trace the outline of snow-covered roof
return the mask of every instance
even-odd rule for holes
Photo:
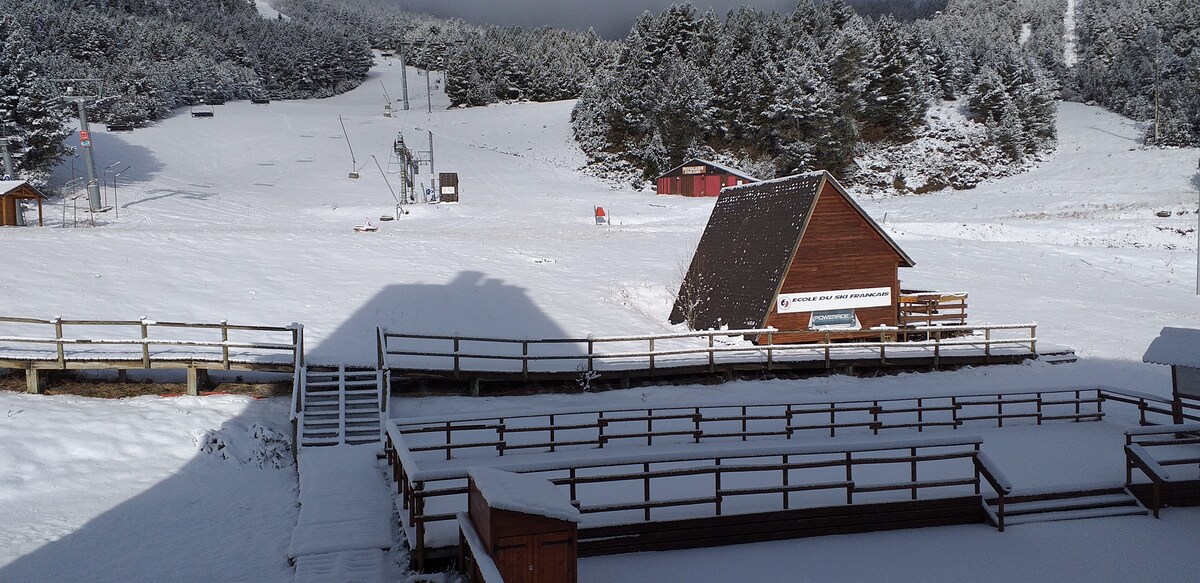
[[[6,194],[26,183],[25,181],[9,180],[5,181],[0,181],[0,195]]]
[[[751,181],[759,182],[759,179],[750,175],[743,171],[732,167],[708,160],[699,158],[693,158],[682,163],[659,175],[661,177],[676,171],[685,166],[695,165],[697,163],[708,165],[729,174],[736,175]]]
[[[572,522],[580,522],[580,513],[560,490],[550,482],[543,478],[483,467],[472,467],[469,471],[469,475],[478,490],[491,508],[499,509]]]
[[[1152,341],[1143,357],[1143,362],[1148,363],[1200,368],[1200,330],[1184,328],[1164,327],[1161,331],[1159,336]]]

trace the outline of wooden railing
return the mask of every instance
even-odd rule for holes
[[[1152,509],[1154,516],[1158,519],[1162,502],[1162,487],[1171,482],[1171,476],[1167,470],[1167,466],[1180,466],[1195,465],[1200,471],[1200,456],[1184,457],[1176,457],[1156,456],[1151,453],[1154,448],[1166,449],[1171,446],[1194,446],[1200,444],[1200,423],[1191,423],[1131,428],[1125,431],[1126,443],[1124,450],[1126,459],[1126,487],[1134,484],[1134,469],[1141,471],[1153,484],[1153,494]],[[1194,480],[1199,476],[1188,476]]]
[[[1013,490],[1014,486],[986,453],[979,451],[973,460],[977,473],[984,478],[997,495],[997,507],[994,512],[986,500],[982,501],[983,509],[995,523],[999,531],[1003,532],[1005,528],[1005,499]]]
[[[1175,419],[1174,402],[1169,398],[1130,390],[1101,387],[1099,395],[1103,400],[1116,402],[1135,406],[1139,413],[1139,423],[1144,426],[1173,424]],[[1200,404],[1185,401],[1179,404],[1183,421],[1200,422]]]
[[[608,515],[599,523],[618,524],[649,522],[670,508],[699,507],[692,515],[715,516],[775,511],[808,506],[851,504],[861,495],[904,491],[903,499],[918,500],[924,491],[959,487],[974,495],[980,495],[980,467],[970,462],[979,454],[981,438],[958,435],[952,438],[922,438],[903,440],[881,440],[852,444],[757,443],[721,448],[646,450],[618,455],[563,458],[504,464],[502,470],[539,475],[562,487],[584,516]],[[391,431],[385,448],[401,498],[405,523],[416,532],[412,540],[419,564],[423,564],[429,524],[453,521],[465,506],[467,467],[421,469],[404,463],[403,438]],[[799,494],[839,491],[837,499],[810,498],[806,504],[796,498]],[[427,509],[436,500],[443,511],[431,514]],[[955,460],[967,461],[964,465],[945,466]],[[919,469],[936,463],[936,469]],[[746,500],[732,508],[733,501]]]
[[[499,456],[525,452],[553,452],[565,449],[586,449],[642,443],[648,446],[657,444],[744,441],[757,438],[791,439],[798,435],[820,433],[835,437],[848,433],[879,433],[897,429],[958,428],[967,424],[994,424],[999,427],[1016,422],[1039,424],[1054,421],[1090,421],[1104,418],[1099,388],[965,396],[945,396],[849,401],[687,406],[629,409],[564,409],[547,412],[390,419],[389,424],[405,439],[404,448],[419,459],[454,459],[469,451],[468,457]]]
[[[230,324],[224,320],[218,323],[193,323],[156,321],[143,318],[136,320],[116,320],[42,319],[0,316],[0,325],[10,330],[16,328],[27,332],[23,334],[0,334],[0,359],[48,362],[63,370],[74,363],[87,362],[91,366],[105,362],[118,363],[123,367],[139,363],[142,368],[151,368],[156,361],[192,361],[216,363],[226,371],[236,364],[268,361],[295,364],[302,353],[302,326],[295,324],[288,326],[259,326]],[[230,341],[231,333],[279,337],[274,341]],[[98,338],[82,330],[97,330],[108,336]],[[166,338],[154,333],[165,330],[173,331]],[[186,338],[187,336],[209,336],[213,339]],[[199,334],[177,333],[181,331],[199,331]]]
[[[827,339],[823,342],[803,344],[775,344],[774,336],[787,333],[773,328],[732,330],[714,330],[664,334],[573,338],[529,339],[411,334],[379,329],[377,333],[378,361],[381,367],[408,370],[432,370],[452,372],[456,376],[465,371],[518,372],[525,376],[538,372],[588,372],[608,370],[654,370],[682,366],[705,367],[714,372],[719,364],[759,364],[769,371],[774,364],[787,360],[823,360],[828,369],[839,358],[876,358],[885,363],[890,353],[893,357],[915,354],[932,357],[935,367],[942,356],[964,349],[976,351],[986,358],[1005,350],[1036,355],[1036,324],[962,326],[913,326],[902,329],[909,335],[923,334],[923,340],[896,343],[897,328],[879,328],[879,341],[837,342]],[[749,342],[745,338],[766,339],[757,345]]]
[[[967,325],[967,293],[902,290],[898,305],[898,322],[901,327],[934,326],[942,324],[951,325]]]

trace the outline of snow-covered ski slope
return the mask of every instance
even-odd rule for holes
[[[373,363],[374,325],[412,332],[534,338],[664,332],[673,294],[714,201],[661,196],[603,182],[578,170],[585,158],[570,137],[570,102],[513,104],[449,110],[436,73],[432,114],[426,113],[425,76],[409,69],[411,109],[384,118],[384,86],[395,101],[401,94],[399,65],[379,57],[368,81],[352,92],[326,100],[217,105],[214,119],[193,118],[185,111],[150,128],[119,134],[93,131],[99,167],[133,165],[121,178],[115,198],[120,215],[106,213],[97,228],[59,228],[62,209],[50,204],[45,229],[7,229],[0,233],[9,267],[0,278],[10,308],[35,317],[158,318],[271,324],[304,322],[310,362]],[[1136,127],[1126,119],[1090,106],[1063,104],[1059,124],[1061,147],[1056,157],[1030,173],[984,185],[975,191],[863,200],[864,206],[891,231],[919,265],[901,273],[906,287],[970,292],[972,321],[983,323],[1037,322],[1043,340],[1071,346],[1102,366],[1092,378],[1143,383],[1146,373],[1165,380],[1166,371],[1138,364],[1140,352],[1163,324],[1191,326],[1200,320],[1194,293],[1194,224],[1196,150],[1139,150]],[[411,205],[398,222],[379,222],[395,204],[371,156],[385,167],[398,130],[413,150],[425,150],[428,130],[434,131],[436,170],[460,173],[461,204]],[[604,206],[615,224],[597,228],[592,218],[593,206]],[[354,167],[337,116],[343,117],[358,161]],[[367,218],[381,227],[375,234],[352,231]],[[57,178],[70,179],[71,164],[64,164]],[[1159,209],[1188,214],[1156,218]],[[1060,376],[1079,381],[1077,370]]]

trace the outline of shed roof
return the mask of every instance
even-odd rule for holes
[[[743,171],[729,166],[704,159],[698,158],[692,158],[662,173],[657,177],[661,178],[685,166],[695,165],[696,163],[705,164],[716,168],[726,173],[741,177],[748,180],[757,182],[760,180]]]
[[[1164,327],[1161,331],[1159,336],[1152,341],[1143,357],[1143,362],[1147,363],[1200,368],[1200,330],[1184,328]]]
[[[553,484],[544,478],[510,472],[492,468],[478,466],[469,468],[468,473],[480,493],[491,508],[556,519],[571,522],[580,522],[580,511],[571,504],[567,496]]]
[[[915,263],[853,200],[828,172],[820,171],[722,189],[680,289],[670,319],[673,324],[689,320],[694,328],[756,328],[763,324],[799,244],[819,196],[826,183],[831,184],[895,251],[901,259],[901,265],[911,267]]]
[[[25,195],[46,198],[46,195],[42,193],[31,185],[26,181],[11,181],[0,181],[0,196],[5,196],[19,190],[24,190]]]

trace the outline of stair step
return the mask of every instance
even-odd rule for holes
[[[1140,507],[1136,499],[1126,494],[1111,494],[1106,495],[1012,503],[1005,503],[1006,522],[1008,516],[1017,516],[1029,514],[1076,510],[1107,508],[1126,506]]]
[[[1096,508],[1030,514],[1009,518],[1006,511],[1005,526],[1042,522],[1125,516],[1150,515],[1149,511],[1141,507],[1123,506],[1122,507]]]
[[[1111,487],[1082,490],[1051,490],[1030,492],[1023,490],[1015,494],[1006,497],[1006,505],[1037,501],[1071,499],[1097,496],[1118,495],[1129,495],[1123,486],[1111,486]],[[989,503],[995,503],[995,499],[989,499]]]

